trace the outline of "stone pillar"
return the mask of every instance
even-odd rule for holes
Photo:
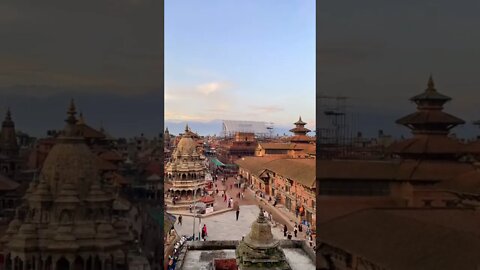
[[[126,249],[123,250],[124,256],[124,270],[128,270],[129,269],[128,260],[128,250]]]
[[[4,261],[2,265],[0,265],[0,270],[6,270],[6,264],[7,262],[6,255],[4,255]]]
[[[44,270],[43,265],[43,264],[42,260],[40,256],[38,256],[36,257],[35,270]]]
[[[5,255],[4,259],[4,263],[2,269],[3,270],[11,270],[9,269],[8,268],[8,258],[9,258],[8,254],[6,255]]]
[[[42,270],[48,270],[52,270],[52,266],[53,268],[52,264],[51,264],[49,268],[47,269],[47,264],[49,257],[49,256],[48,254],[44,260],[42,260]],[[52,263],[52,258],[50,256],[50,262]]]
[[[91,270],[95,270],[95,263],[96,259],[92,254],[91,259]]]
[[[74,268],[74,264],[75,260],[71,258],[68,258],[69,266],[69,270],[73,270]]]

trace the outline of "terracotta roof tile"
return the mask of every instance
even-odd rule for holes
[[[480,216],[476,210],[454,209],[422,210],[418,209],[402,210],[392,210],[373,209],[356,212],[327,222],[320,225],[317,230],[320,241],[365,258],[378,264],[387,269],[398,270],[408,269],[413,270],[460,269],[475,269],[480,263],[480,258],[477,253],[480,246]]]
[[[420,136],[420,135],[412,138],[392,143],[388,149],[387,147],[388,152],[396,153],[415,154],[423,154],[427,153],[438,154],[460,154],[464,152],[465,146],[464,144],[457,140],[449,137],[440,135],[438,136],[433,135],[427,136]]]

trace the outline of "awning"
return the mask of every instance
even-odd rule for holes
[[[216,158],[211,159],[211,161],[217,166],[225,166],[225,164],[221,162]]]

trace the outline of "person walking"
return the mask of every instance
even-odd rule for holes
[[[178,219],[178,223],[181,227],[182,223],[182,215],[179,215]]]
[[[239,211],[240,213],[239,208],[237,208],[236,213],[236,219],[238,222],[239,215]]]
[[[168,270],[174,270],[174,261],[172,256],[170,254],[169,257]]]
[[[284,226],[284,237],[287,237],[287,233],[288,229],[286,223]]]
[[[298,227],[296,223],[295,222],[294,231],[294,237],[296,238],[297,237]]]
[[[202,230],[202,238],[205,242],[206,240],[207,235],[208,237],[207,230],[206,223],[205,225],[204,223]]]

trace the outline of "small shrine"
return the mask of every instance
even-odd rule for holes
[[[240,242],[236,250],[236,257],[238,269],[243,270],[265,269],[280,270],[291,270],[284,253],[279,246],[279,241],[275,240],[271,231],[271,228],[264,215],[262,209],[260,209],[260,213],[256,221],[252,225],[250,233]]]

